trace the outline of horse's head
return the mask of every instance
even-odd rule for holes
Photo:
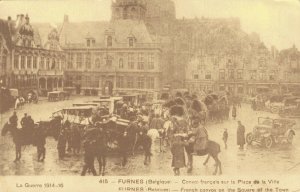
[[[2,136],[5,136],[7,133],[8,132],[11,130],[12,126],[10,124],[6,123],[3,127],[1,133]]]

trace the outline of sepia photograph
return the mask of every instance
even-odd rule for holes
[[[0,188],[4,177],[21,176],[86,176],[105,178],[109,176],[166,176],[175,178],[200,176],[225,177],[242,175],[257,176],[300,176],[300,6],[300,0],[9,0],[0,0]],[[119,191],[163,191],[167,190],[135,189],[119,188]],[[256,192],[291,192],[293,191],[277,190]],[[225,192],[255,192],[250,190],[224,191]],[[117,180],[118,184],[129,183],[125,180]],[[176,191],[196,192],[181,189]],[[144,184],[141,180],[133,184]],[[61,188],[63,183],[54,185]],[[161,185],[170,183],[160,181]]]

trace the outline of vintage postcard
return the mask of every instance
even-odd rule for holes
[[[0,0],[0,161],[0,192],[38,191],[73,192],[93,191],[206,192],[295,192],[300,191],[300,0],[295,0]]]

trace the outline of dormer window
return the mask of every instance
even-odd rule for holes
[[[113,37],[109,36],[107,38],[107,47],[112,47],[112,38]]]
[[[134,40],[131,36],[131,38],[129,38],[129,47],[133,47],[134,45]]]
[[[87,39],[87,47],[90,47],[91,42],[90,39]]]

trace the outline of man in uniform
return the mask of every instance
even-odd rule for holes
[[[198,116],[194,116],[192,120],[191,132],[188,134],[191,136],[189,140],[189,143],[194,143],[194,152],[197,153],[198,153],[206,149],[207,144],[208,140],[208,135],[207,131],[203,125],[201,125],[200,121],[200,117]]]
[[[18,120],[18,118],[16,112],[13,112],[13,115],[9,118],[9,122],[11,125],[12,126],[15,128],[17,128]]]
[[[20,122],[23,129],[27,129],[28,125],[28,118],[27,113],[24,113],[24,117],[20,120],[22,121]]]
[[[94,165],[94,161],[97,151],[96,144],[96,140],[94,139],[92,140],[86,139],[84,143],[84,161],[85,163],[82,171],[81,176],[85,176],[87,170],[90,170],[95,177],[97,174]]]
[[[59,158],[60,160],[64,160],[63,159],[65,156],[65,152],[67,140],[66,136],[65,131],[63,128],[60,132],[60,134],[58,138],[58,142],[57,146]]]

